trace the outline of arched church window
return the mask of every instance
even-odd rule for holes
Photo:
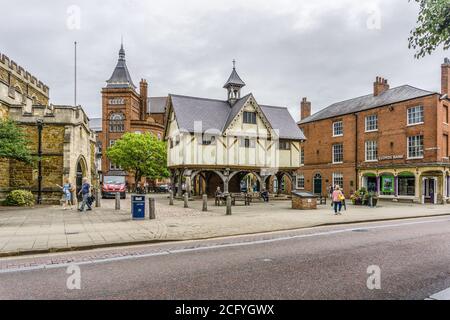
[[[124,132],[125,128],[124,122],[125,118],[126,117],[122,114],[124,113],[112,113],[110,116],[110,132]]]

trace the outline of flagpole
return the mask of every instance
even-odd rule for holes
[[[74,45],[74,105],[76,108],[77,104],[77,43],[75,40]]]

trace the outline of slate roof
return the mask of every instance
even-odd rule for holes
[[[195,122],[202,122],[202,132],[209,130],[216,130],[223,134],[228,126],[244,105],[251,93],[238,100],[232,107],[227,101],[212,99],[194,97],[175,95],[170,95],[173,107],[180,130],[184,130],[193,134]],[[260,105],[261,109],[274,130],[279,130],[280,139],[301,140],[306,139],[302,131],[299,129],[287,108],[281,107],[266,106]]]
[[[107,88],[136,88],[133,82],[127,67],[125,59],[125,51],[122,45],[119,51],[119,58],[116,66],[109,80],[107,80]]]
[[[347,114],[363,111],[375,108],[400,102],[430,95],[435,94],[435,92],[428,91],[416,88],[409,85],[404,85],[402,86],[390,89],[377,96],[371,94],[340,102],[335,103],[300,121],[298,124],[303,124]]]
[[[92,130],[97,132],[102,131],[102,118],[91,118],[89,121],[89,128]]]
[[[167,102],[168,97],[149,97],[148,100],[148,113],[165,113],[166,102]]]
[[[234,66],[232,72],[226,83],[225,82],[224,88],[228,88],[229,86],[233,86],[244,87],[245,85],[244,81],[240,78],[236,71],[235,67]]]

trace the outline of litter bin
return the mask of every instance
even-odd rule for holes
[[[135,220],[144,220],[145,218],[145,200],[146,200],[144,195],[132,195],[131,198],[131,207],[132,219]]]

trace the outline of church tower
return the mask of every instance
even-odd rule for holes
[[[236,70],[236,65],[235,67],[236,62],[237,61],[233,60],[233,69],[231,74],[224,86],[225,89],[227,89],[228,95],[228,101],[230,105],[234,105],[235,104],[237,100],[241,98],[241,89],[246,85],[243,81],[239,76]]]

